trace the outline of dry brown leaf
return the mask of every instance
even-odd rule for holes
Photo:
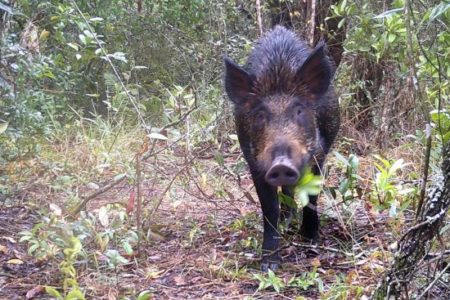
[[[2,245],[0,245],[0,252],[2,252],[4,254],[8,254],[8,250],[7,247],[6,247]]]
[[[185,278],[183,276],[179,275],[177,276],[175,276],[174,279],[175,284],[179,286],[181,285],[185,285],[186,283]]]
[[[317,258],[315,258],[311,260],[311,264],[312,266],[317,268],[321,266],[320,260]]]
[[[6,262],[9,264],[11,264],[20,265],[24,263],[22,260],[18,259],[11,259]]]
[[[151,267],[149,268],[147,268],[145,274],[147,279],[154,279],[160,277],[160,275],[164,273],[166,271],[162,270],[158,270],[155,266],[155,268]]]
[[[154,232],[151,230],[149,230],[147,235],[149,239],[155,240],[158,241],[164,241],[165,239],[165,237],[159,233],[155,232]]]
[[[45,291],[45,287],[40,285],[38,285],[33,288],[26,293],[26,299],[32,299],[37,296],[41,294]]]
[[[116,300],[117,298],[117,294],[118,294],[116,290],[114,289],[110,289],[108,292],[108,300]]]

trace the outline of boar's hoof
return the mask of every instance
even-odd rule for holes
[[[279,267],[279,263],[277,262],[262,262],[261,265],[261,271],[266,273],[270,270],[269,269],[275,272],[277,271]]]
[[[266,182],[273,186],[287,186],[296,184],[299,178],[299,173],[291,161],[285,158],[279,158],[274,162],[267,173],[266,172],[265,178]]]

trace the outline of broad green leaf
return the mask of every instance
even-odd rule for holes
[[[122,246],[126,253],[129,255],[133,254],[133,249],[129,242],[125,241]]]
[[[309,202],[309,196],[312,195],[314,196],[319,194],[321,190],[322,184],[322,180],[321,176],[314,175],[309,168],[304,171],[303,175],[299,181],[296,185],[294,189],[294,199],[297,203],[299,207],[305,207]]]
[[[153,297],[153,294],[149,291],[142,291],[138,296],[136,300],[147,300]]]
[[[349,162],[353,170],[358,170],[359,166],[359,158],[355,155],[351,154],[349,157]]]
[[[443,2],[441,3],[435,7],[433,9],[429,18],[430,18],[430,21],[433,21],[448,10],[450,7],[450,3],[445,3]]]
[[[445,144],[449,142],[450,140],[450,131],[448,132],[445,134],[444,133],[443,140],[443,141]]]
[[[85,298],[82,292],[77,288],[73,289],[66,295],[65,300],[85,300]]]
[[[346,166],[350,166],[350,164],[348,160],[342,155],[339,152],[335,151],[334,150],[334,154],[338,160]]]
[[[4,133],[6,130],[8,126],[8,122],[3,122],[5,123],[1,123],[0,126],[0,134]]]
[[[344,179],[340,184],[338,189],[341,194],[344,194],[348,189],[349,184],[348,179]]]
[[[45,289],[46,293],[50,295],[51,296],[56,297],[58,299],[63,299],[63,298],[59,292],[54,288],[49,286],[46,286]]]
[[[393,43],[396,39],[396,35],[394,34],[389,34],[388,37],[388,41],[389,43]]]
[[[86,45],[87,44],[86,37],[85,35],[81,34],[79,34],[79,38],[82,43],[82,44]]]
[[[111,250],[113,249],[105,251],[105,256],[109,257],[109,263],[114,267],[116,267],[121,264],[125,264],[129,261],[122,256],[120,254],[117,250]]]
[[[395,175],[396,172],[401,169],[405,166],[403,159],[400,159],[394,162],[394,163],[389,169],[388,175],[390,176]]]
[[[71,43],[66,44],[73,49],[77,51],[79,51],[79,46],[77,44]]]

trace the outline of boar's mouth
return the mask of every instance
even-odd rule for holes
[[[293,161],[289,157],[285,156],[277,156],[273,161],[269,169],[265,175],[265,181],[272,186],[290,186],[296,184],[300,177],[300,171],[298,171],[303,169],[304,163],[299,167],[295,165]]]

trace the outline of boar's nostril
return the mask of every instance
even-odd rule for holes
[[[299,173],[290,163],[282,162],[275,162],[266,174],[265,178],[268,183],[273,186],[294,185],[297,181],[299,177]]]

